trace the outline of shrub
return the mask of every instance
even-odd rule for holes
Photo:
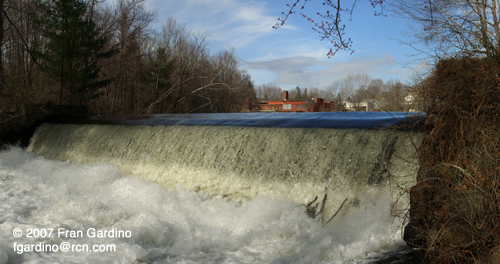
[[[420,167],[417,178],[418,182],[412,198],[412,218],[418,219],[417,230],[425,237],[426,261],[432,263],[477,263],[481,258],[481,262],[493,262],[500,243],[500,69],[500,60],[496,58],[486,58],[480,59],[465,58],[440,61],[431,76],[421,84],[420,93],[428,117],[424,127],[425,131],[420,148],[419,157]],[[415,201],[414,197],[419,197],[420,201]]]

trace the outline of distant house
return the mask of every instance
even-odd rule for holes
[[[400,99],[396,102],[394,102],[389,106],[385,98],[382,98],[380,102],[375,99],[364,99],[359,102],[355,102],[348,100],[342,102],[341,104],[345,105],[345,109],[348,111],[379,111],[388,109],[392,111],[391,109],[398,109],[394,111],[403,111],[415,112],[420,111],[419,109],[420,107],[418,102],[418,98],[414,93],[409,93],[404,99]]]
[[[416,101],[415,97],[410,93],[405,97],[404,101],[405,99],[405,104],[408,105],[414,104]]]
[[[345,101],[345,104],[346,110],[351,111],[379,111],[381,107],[380,103],[375,99],[364,99],[357,103],[349,101]]]
[[[418,112],[419,110],[419,106],[417,96],[411,93],[409,93],[404,99],[404,104],[406,105],[405,109],[410,112]]]
[[[283,91],[283,100],[279,101],[264,101],[252,103],[245,99],[245,104],[243,107],[243,111],[256,112],[330,112],[337,111],[336,107],[334,102],[326,102],[321,98],[317,98],[309,100],[288,100],[288,91]]]

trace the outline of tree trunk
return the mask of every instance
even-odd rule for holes
[[[4,31],[3,22],[3,16],[4,4],[4,0],[0,0],[0,51],[2,50],[3,42]],[[2,52],[0,52],[0,94],[3,90],[3,82],[4,84],[3,75],[3,59]]]

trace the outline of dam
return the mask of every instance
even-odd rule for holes
[[[132,238],[105,239],[123,246],[118,253],[104,255],[112,263],[118,258],[147,263],[286,263],[373,263],[384,260],[393,251],[403,250],[405,244],[401,239],[401,220],[408,208],[407,190],[415,183],[418,166],[417,151],[421,134],[415,131],[422,116],[402,113],[245,113],[229,114],[159,115],[143,117],[94,118],[64,121],[42,125],[36,132],[26,150],[15,148],[0,153],[0,175],[6,193],[23,193],[9,203],[11,218],[2,219],[11,228],[23,221],[28,227],[48,225],[52,228],[83,229],[117,229],[130,231]],[[0,249],[7,258],[37,259],[41,255],[19,254],[11,244],[16,241],[10,236]],[[47,259],[62,259],[79,254],[47,254]],[[28,197],[39,197],[41,201],[30,205]],[[90,238],[81,238],[85,242],[98,243]],[[89,252],[84,259],[97,257]],[[2,233],[13,232],[2,226]],[[11,195],[0,201],[6,203]]]

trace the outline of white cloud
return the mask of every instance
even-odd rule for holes
[[[283,87],[305,86],[310,87],[327,88],[333,81],[343,79],[347,74],[360,72],[368,74],[372,77],[386,80],[390,78],[408,78],[406,70],[394,62],[393,56],[398,56],[392,50],[382,49],[376,47],[386,47],[385,42],[381,44],[367,41],[369,49],[365,50],[358,50],[353,56],[346,52],[338,52],[333,59],[327,60],[326,55],[332,45],[326,41],[321,41],[315,32],[310,29],[310,23],[303,19],[298,14],[283,27],[278,30],[271,29],[286,3],[282,4],[275,0],[146,0],[146,7],[159,12],[159,23],[171,15],[180,23],[185,24],[194,31],[208,33],[212,54],[225,47],[233,47],[242,67],[248,71],[257,85],[269,82],[275,83]],[[367,56],[359,58],[363,54],[389,54],[393,55],[383,55]]]
[[[385,55],[381,56],[377,56],[360,58],[342,62],[336,61],[326,61],[311,57],[305,57],[301,56],[265,61],[243,61],[241,65],[250,70],[255,70],[273,72],[277,77],[272,82],[285,87],[300,85],[299,86],[326,88],[334,81],[342,79],[350,73],[357,73],[359,72],[368,74],[376,78],[383,74],[399,74],[399,71],[394,72],[391,66],[396,66],[394,58],[390,55]]]
[[[160,18],[160,22],[169,16],[173,16],[177,20],[188,25],[196,31],[207,32],[211,37],[212,41],[220,42],[237,48],[251,43],[260,38],[267,36],[273,32],[272,27],[276,21],[276,16],[272,15],[266,15],[266,8],[267,2],[259,1],[259,2],[240,0],[204,0],[162,1],[146,0],[146,6],[151,9],[159,11]]]

